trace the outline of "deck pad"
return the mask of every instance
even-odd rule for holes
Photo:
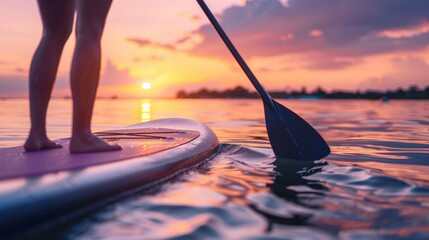
[[[22,177],[27,177],[66,170],[70,170],[100,164],[139,157],[146,156],[173,148],[183,145],[199,137],[200,133],[198,131],[161,128],[138,128],[134,129],[127,129],[111,130],[97,133],[95,134],[109,142],[120,144],[123,149],[119,151],[115,151],[95,153],[69,154],[69,143],[70,139],[61,139],[57,141],[64,147],[59,149],[53,149],[34,152],[25,152],[23,147],[0,148],[0,179],[6,179]]]

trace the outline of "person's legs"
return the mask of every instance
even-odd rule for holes
[[[73,101],[73,121],[72,138],[70,144],[70,153],[94,152],[118,150],[122,149],[117,145],[111,145],[102,140],[91,133],[91,121],[93,108],[98,85],[101,57],[101,47],[100,42],[104,27],[106,18],[112,2],[112,0],[76,0],[77,21],[76,28],[76,44],[71,71],[71,85]]]
[[[47,137],[46,128],[46,116],[48,105],[55,80],[61,55],[65,44],[72,31],[74,12],[74,0],[38,0],[38,4],[43,25],[43,35],[40,43],[33,57],[31,64],[29,78],[31,130],[23,147],[28,151],[34,151],[44,149],[55,148],[62,147],[57,143],[52,141]]]

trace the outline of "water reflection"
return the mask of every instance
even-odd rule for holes
[[[270,225],[276,224],[287,225],[305,225],[313,214],[311,209],[316,209],[320,207],[315,200],[322,198],[324,194],[323,190],[328,190],[322,183],[314,180],[306,179],[305,177],[321,171],[322,167],[328,164],[323,161],[301,161],[282,159],[276,159],[273,163],[274,167],[272,175],[274,175],[274,180],[266,185],[274,195],[267,193],[260,193],[247,196],[247,199],[251,204],[254,210],[265,216],[269,221]]]
[[[282,198],[288,201],[290,201],[310,207],[318,207],[309,203],[301,198],[305,192],[297,190],[294,186],[299,186],[318,191],[317,195],[318,194],[322,194],[321,190],[328,190],[325,186],[318,181],[310,179],[305,178],[305,177],[322,171],[322,167],[327,165],[327,162],[323,161],[303,161],[280,159],[276,159],[274,163],[275,178],[273,183],[267,185],[273,193]]]
[[[109,206],[58,231],[58,238],[83,239],[115,238],[119,239],[172,238],[200,239],[204,238],[229,239],[293,239],[305,237],[313,239],[395,239],[399,238],[418,239],[429,239],[429,163],[429,134],[429,101],[392,101],[385,105],[370,101],[317,101],[279,100],[282,104],[292,109],[317,128],[331,146],[332,154],[324,161],[309,162],[274,159],[266,134],[262,103],[258,100],[213,100],[163,99],[141,100],[119,99],[114,101],[98,100],[94,117],[95,131],[161,118],[174,117],[190,118],[205,123],[215,131],[222,144],[219,155],[178,180],[162,184],[159,191],[144,192]],[[19,143],[25,139],[28,123],[27,102],[20,100],[0,101],[0,144]],[[55,126],[50,133],[53,138],[68,136],[63,133],[69,129],[70,112],[69,101],[53,99],[50,123]]]
[[[151,100],[149,99],[143,99],[141,103],[141,122],[146,122],[151,120],[151,106],[152,108]]]

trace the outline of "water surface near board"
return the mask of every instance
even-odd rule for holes
[[[265,131],[262,106],[259,100],[226,99],[222,100],[177,100],[173,99],[117,100],[98,99],[94,113],[93,131],[103,130],[149,120],[170,117],[186,117],[205,123],[215,131],[222,143],[218,154],[198,167],[161,184],[123,198],[69,222],[54,227],[43,233],[44,237],[76,239],[157,239],[172,238],[195,239],[302,239],[429,239],[429,101],[392,101],[385,103],[361,100],[334,101],[328,100],[281,100],[280,102],[298,113],[319,130],[331,146],[332,154],[325,159],[314,162],[274,159]],[[22,144],[28,131],[28,101],[24,99],[0,100],[0,148]],[[66,99],[53,99],[49,110],[48,129],[51,138],[68,137],[70,132],[71,102]]]

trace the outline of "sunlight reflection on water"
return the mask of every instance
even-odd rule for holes
[[[219,153],[212,159],[190,171],[160,185],[128,197],[59,228],[47,235],[51,237],[77,239],[111,238],[158,239],[162,238],[205,239],[282,239],[286,238],[337,239],[400,238],[429,239],[429,114],[429,101],[391,101],[387,103],[362,100],[332,101],[328,100],[314,101],[284,100],[280,102],[302,116],[320,131],[332,148],[332,154],[322,161],[311,162],[274,159],[266,134],[262,103],[258,100],[240,100],[236,99],[218,100],[175,100],[171,99],[111,100],[97,100],[92,129],[98,131],[143,121],[169,117],[186,117],[205,123],[215,131],[222,145]],[[0,102],[0,146],[10,146],[22,144],[28,131],[28,100],[11,99]],[[68,137],[70,131],[71,101],[64,99],[54,99],[49,110],[49,133],[52,138]]]

